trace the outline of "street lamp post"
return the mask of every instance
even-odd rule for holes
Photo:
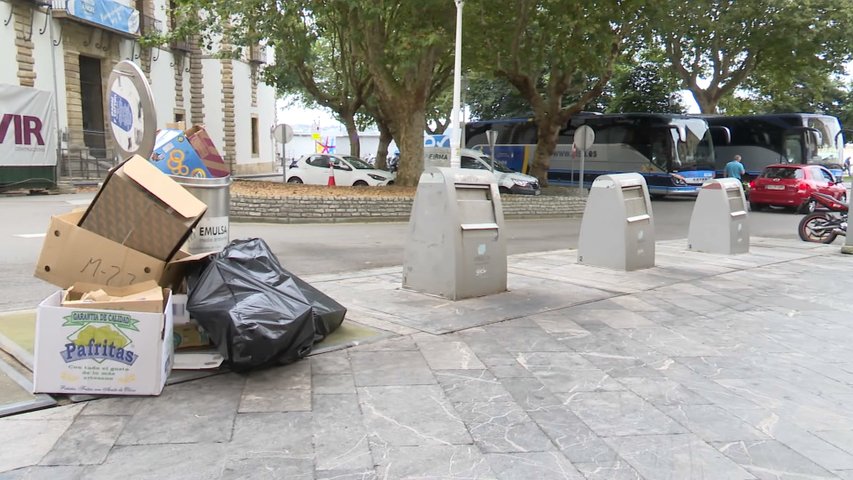
[[[450,168],[460,168],[461,162],[460,154],[462,137],[461,106],[461,56],[462,34],[462,12],[464,4],[464,0],[455,0],[457,11],[456,28],[455,51],[454,83],[453,94],[453,104],[451,118],[452,129],[450,164]]]

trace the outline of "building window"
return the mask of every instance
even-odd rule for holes
[[[258,156],[259,152],[259,141],[258,118],[253,116],[251,119],[251,151],[253,156]]]

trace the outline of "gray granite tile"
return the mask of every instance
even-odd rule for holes
[[[255,390],[288,389],[311,389],[311,362],[301,360],[282,366],[276,366],[259,370],[251,371],[245,374],[246,378],[246,382],[245,389],[250,392]]]
[[[614,451],[579,418],[564,406],[557,406],[553,407],[544,407],[528,412],[529,417],[536,423],[566,457],[573,463],[591,463],[602,464],[615,461],[617,457]]]
[[[599,321],[615,329],[632,328],[652,326],[656,324],[645,317],[633,311],[614,309],[607,310],[591,310],[586,312],[587,318]]]
[[[340,374],[351,373],[351,369],[348,350],[342,350],[313,355],[303,361],[310,362],[311,366],[312,374]]]
[[[376,473],[375,469],[371,468],[372,469],[354,470],[315,470],[315,480],[376,480],[379,478]]]
[[[356,394],[355,388],[354,377],[350,372],[345,374],[315,374],[312,378],[312,391],[314,395],[331,394]]]
[[[502,378],[501,382],[512,398],[520,407],[527,411],[532,411],[547,407],[562,406],[562,401],[542,384],[542,382],[535,378],[524,378],[515,377],[511,378]]]
[[[311,390],[301,389],[291,389],[257,388],[247,389],[242,394],[238,410],[239,413],[282,412],[303,412],[310,411],[312,394]]]
[[[127,421],[127,417],[111,416],[80,416],[65,432],[46,456],[39,463],[43,465],[91,465],[103,462],[119,435]]]
[[[824,440],[849,453],[853,454],[853,428],[845,430],[827,430],[812,432],[817,436]]]
[[[492,453],[486,455],[487,460],[499,479],[508,480],[522,479],[553,480],[561,479],[568,480],[584,480],[584,476],[559,452],[551,452],[515,453]]]
[[[596,463],[575,463],[575,467],[584,475],[587,480],[645,480],[636,470],[623,460],[620,459],[614,462]]]
[[[441,370],[434,372],[435,377],[444,390],[449,400],[454,403],[463,402],[486,402],[490,401],[501,402],[511,401],[511,397],[498,379],[488,370]]]
[[[233,434],[229,444],[233,452],[239,455],[283,456],[309,455],[313,453],[311,428],[312,422],[312,414],[308,412],[292,412],[284,413],[251,413],[239,414],[235,417]]]
[[[679,434],[675,435],[657,435],[614,437],[604,438],[607,443],[644,478],[659,480],[700,480],[715,479],[738,480],[753,480],[757,478],[737,464],[727,458],[718,451],[691,434]]]
[[[853,470],[840,470],[834,472],[840,479],[845,480],[853,480]]]
[[[577,392],[608,391],[624,390],[625,387],[602,371],[596,368],[582,369],[559,366],[528,366],[527,369],[547,388],[555,394],[563,393],[572,394]]]
[[[492,472],[487,461],[475,446],[467,445],[423,445],[418,447],[408,446],[398,446],[378,447],[374,448],[374,454],[376,458],[378,477],[385,479],[426,479],[430,478],[441,479],[498,479]]]
[[[226,442],[230,440],[234,421],[244,382],[242,377],[234,374],[216,376],[168,387],[159,397],[146,398],[139,410],[127,423],[117,441],[117,445],[162,444],[208,442]]]
[[[420,352],[416,351],[354,351],[350,354],[356,386],[360,387],[371,386],[406,385],[416,385],[435,384],[436,380]]]
[[[356,352],[379,351],[414,351],[418,349],[417,344],[411,336],[399,336],[369,344],[359,346],[352,349],[351,353]]]
[[[358,397],[354,395],[317,395],[314,400],[313,419],[312,427],[316,469],[324,471],[372,471],[374,465],[368,443],[368,437],[362,421]]]
[[[712,443],[719,451],[760,479],[789,480],[806,478],[813,479],[828,479],[837,478],[833,474],[817,465],[788,447],[774,440],[758,440],[760,441],[716,442]]]
[[[0,472],[36,465],[54,446],[73,422],[73,417],[56,420],[19,420],[20,415],[0,419],[0,468]],[[81,405],[74,412],[79,412]]]
[[[590,369],[597,369],[594,365],[582,355],[574,352],[563,351],[561,352],[520,352],[515,354],[515,358],[518,363],[526,368],[535,367],[556,367],[585,370]]]
[[[138,411],[145,399],[137,397],[107,397],[93,400],[86,402],[84,407],[79,415],[105,415],[132,416]]]
[[[358,388],[358,395],[365,427],[371,436],[371,442],[396,446],[431,445],[456,445],[474,443],[465,426],[438,385],[407,385],[405,386],[383,386]]]
[[[86,473],[87,467],[83,466],[32,466],[4,472],[0,471],[0,480],[55,480],[59,479],[66,480],[82,480],[86,478]]]
[[[767,439],[768,437],[740,419],[716,405],[679,405],[660,407],[662,411],[694,433],[700,438],[708,442],[716,441],[751,440]]]
[[[485,328],[486,330],[493,333],[498,343],[510,352],[543,352],[550,351],[555,352],[564,351],[568,351],[566,345],[555,339],[545,331],[539,328],[502,328],[491,326]]]
[[[695,405],[706,404],[710,403],[708,400],[677,382],[664,378],[619,377],[616,380],[629,389],[650,403],[656,406]]]
[[[226,462],[220,480],[277,480],[281,479],[296,480],[314,480],[313,461],[309,458],[297,458],[272,455],[246,458],[230,459]]]
[[[476,402],[474,403],[459,403],[454,406],[480,450],[489,453],[512,452],[541,452],[555,449],[550,440],[517,404],[504,402]]]
[[[582,392],[574,394],[567,402],[567,407],[600,436],[617,436],[686,433],[685,429],[644,400],[631,392]]]
[[[534,378],[534,374],[516,362],[513,364],[488,366],[489,369],[496,378],[504,379],[515,378]]]
[[[463,341],[443,342],[431,341],[429,342],[423,342],[418,344],[420,350],[430,368],[435,370],[485,369],[485,367],[472,350]]]
[[[113,449],[104,463],[96,466],[89,466],[85,477],[90,480],[113,480],[118,472],[122,472],[123,477],[138,480],[160,480],[168,478],[191,478],[195,480],[216,480],[220,478],[224,467],[229,459],[229,449],[227,445],[218,443],[208,443],[204,444],[165,444],[120,446]]]

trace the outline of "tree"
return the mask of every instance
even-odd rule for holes
[[[416,185],[423,167],[423,140],[426,109],[434,87],[441,84],[437,80],[452,73],[452,44],[455,8],[448,0],[421,0],[417,2],[403,2],[368,0],[334,0],[335,5],[345,11],[354,35],[354,50],[369,71],[375,86],[376,100],[381,110],[389,119],[388,125],[401,152],[400,167],[397,176],[397,183],[403,185]]]
[[[672,76],[669,70],[659,64],[648,61],[641,61],[641,63],[620,65],[611,84],[610,97],[606,105],[606,112],[611,113],[643,112],[656,113],[684,113],[686,109],[677,93],[679,83]]]
[[[355,116],[371,92],[373,87],[369,73],[352,52],[352,30],[345,11],[334,7],[337,3],[329,0],[175,0],[180,16],[187,19],[173,34],[184,36],[190,33],[202,33],[209,41],[225,37],[229,44],[237,48],[253,46],[261,42],[274,49],[276,62],[266,67],[263,72],[265,81],[276,88],[280,95],[295,94],[307,103],[313,103],[330,109],[347,129],[353,156],[360,156],[360,145]]]
[[[561,1],[510,0],[497,7],[490,1],[473,2],[469,22],[466,58],[472,58],[478,70],[492,69],[496,77],[504,79],[515,87],[531,108],[538,132],[538,141],[531,172],[543,186],[547,186],[547,174],[559,131],[569,118],[602,93],[613,73],[614,64],[622,52],[633,46],[625,40],[636,27],[643,0],[618,0],[599,2],[592,0]]]
[[[853,12],[853,3],[824,0],[783,1],[777,0],[735,1],[731,0],[667,0],[653,3],[656,7],[652,28],[656,39],[662,43],[672,67],[680,79],[684,88],[690,90],[703,113],[714,113],[722,99],[726,98],[758,72],[777,81],[791,83],[804,72],[817,71],[839,71],[844,62],[850,59],[851,43],[849,34]]]
[[[466,104],[470,108],[472,119],[477,120],[531,116],[530,104],[519,94],[518,90],[504,78],[497,78],[487,73],[469,72]]]

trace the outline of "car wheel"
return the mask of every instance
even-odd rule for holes
[[[298,177],[293,176],[295,177],[290,177],[287,181],[287,183],[296,184],[303,184],[303,181]]]
[[[355,187],[364,187],[368,186],[368,183],[362,180],[358,180],[352,185]]]
[[[799,211],[800,213],[809,214],[814,213],[816,206],[816,200],[809,198],[800,206]]]
[[[749,202],[749,206],[751,211],[760,211],[763,209],[763,205],[758,203],[753,202]]]

